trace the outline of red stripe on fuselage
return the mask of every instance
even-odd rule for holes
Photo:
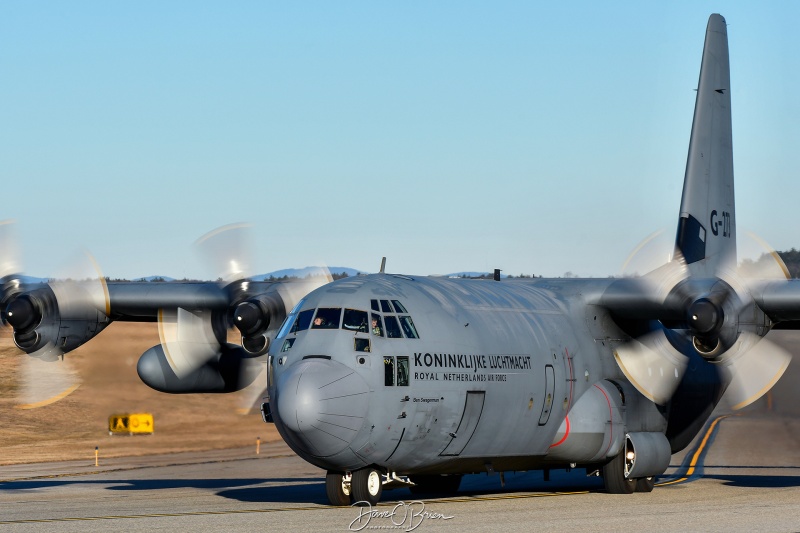
[[[562,438],[561,440],[556,443],[551,445],[550,448],[556,447],[564,443],[566,440],[570,432],[570,424],[568,416],[568,414],[565,418],[566,425],[566,429],[565,434]]]

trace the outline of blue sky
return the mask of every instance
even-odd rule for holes
[[[794,217],[800,197],[800,106],[797,99],[800,4],[791,2],[669,2],[631,3],[565,2],[245,2],[5,2],[0,5],[0,169],[3,186],[3,218],[16,219],[27,273],[52,276],[77,248],[89,248],[108,276],[202,277],[209,273],[190,249],[193,241],[216,226],[243,221],[253,223],[255,272],[323,263],[376,271],[386,255],[388,271],[422,274],[501,268],[508,274],[607,276],[618,273],[629,253],[653,230],[674,234],[706,22],[710,12],[721,12],[729,22],[738,229],[754,231],[778,249],[800,247],[800,231]]]

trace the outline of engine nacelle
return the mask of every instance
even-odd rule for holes
[[[233,325],[239,329],[242,335],[242,346],[250,355],[262,355],[268,351],[269,347],[270,336],[267,332],[276,328],[286,317],[286,308],[283,300],[278,293],[264,293],[239,303],[233,313]]]
[[[253,383],[259,372],[259,364],[240,347],[232,344],[227,344],[211,359],[193,371],[181,377],[177,376],[168,362],[162,345],[158,344],[146,351],[140,358],[137,365],[137,371],[141,380],[150,387],[161,392],[177,394],[190,393],[225,393],[238,391]]]
[[[626,455],[626,462],[630,465],[625,477],[636,479],[664,474],[669,465],[671,453],[669,441],[663,433],[653,432],[631,432],[626,437],[625,451]]]
[[[95,303],[81,295],[75,296],[74,291],[81,291],[80,286],[76,285],[67,290],[57,286],[58,292],[50,284],[44,284],[35,289],[20,293],[11,298],[4,311],[4,318],[14,329],[13,339],[18,348],[30,354],[37,352],[42,359],[55,359],[61,354],[74,350],[91,339],[103,330],[110,322],[109,317],[100,309],[101,303]]]

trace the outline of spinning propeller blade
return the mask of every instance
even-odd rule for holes
[[[657,404],[663,405],[667,403],[679,385],[685,371],[688,362],[688,358],[675,349],[665,336],[663,330],[656,330],[638,339],[634,339],[618,347],[614,352],[615,359],[620,368],[634,387],[646,397]]]
[[[230,282],[251,277],[252,260],[250,252],[252,245],[251,225],[243,223],[235,223],[218,228],[207,233],[196,241],[194,247],[197,253],[209,267],[216,279],[220,279],[225,282]]]
[[[214,334],[210,311],[191,311],[179,308],[174,310],[170,309],[160,310],[158,320],[159,336],[168,362],[173,371],[178,377],[182,378],[201,367],[219,352],[220,344]]]
[[[20,281],[22,268],[12,222],[0,222],[0,252],[3,257],[0,267],[2,278],[2,321],[14,329],[13,339],[16,345],[28,354],[22,357],[21,383],[17,390],[17,404],[19,408],[30,409],[48,405],[68,395],[79,387],[80,381],[71,364],[63,358],[64,353],[76,347],[69,334],[62,337],[61,326],[83,331],[94,325],[95,331],[100,329],[98,317],[109,315],[109,298],[105,281],[94,259],[87,253],[79,257],[59,276],[48,283],[23,285]]]
[[[744,348],[743,353],[724,358],[720,363],[722,370],[729,375],[730,384],[722,399],[734,410],[739,410],[754,402],[769,391],[784,373],[791,361],[791,354],[770,340],[750,333],[743,333],[741,341]]]
[[[16,400],[18,409],[32,409],[46,406],[64,398],[76,390],[80,385],[78,374],[68,360],[49,360],[48,356],[59,351],[54,346],[48,345],[40,351],[40,356],[36,353],[24,356],[22,360],[21,381]]]

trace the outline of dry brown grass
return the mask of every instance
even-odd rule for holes
[[[93,458],[95,446],[99,446],[102,457],[114,457],[227,448],[254,445],[258,436],[265,442],[281,439],[273,425],[264,424],[259,414],[240,415],[236,412],[245,402],[242,393],[214,395],[210,394],[173,395],[156,392],[142,383],[136,372],[136,363],[143,352],[159,342],[156,324],[115,323],[93,340],[66,356],[78,369],[82,383],[79,389],[63,400],[42,408],[27,410],[16,409],[15,391],[19,383],[21,359],[28,356],[16,349],[6,327],[0,337],[0,465]],[[154,415],[155,431],[153,435],[127,436],[108,436],[108,418],[112,413],[149,412]]]

